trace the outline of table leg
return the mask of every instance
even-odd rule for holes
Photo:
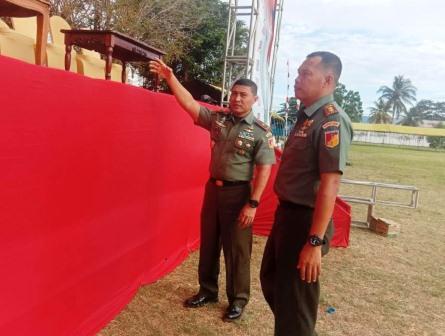
[[[105,74],[105,78],[106,80],[110,80],[111,79],[112,61],[113,46],[108,46],[106,52],[106,61]]]
[[[65,59],[65,69],[66,71],[70,71],[71,61],[71,57],[72,45],[68,44],[67,43],[65,50],[66,48]]]
[[[126,83],[127,79],[126,72],[126,62],[122,61],[122,75],[121,79],[122,83]]]
[[[37,24],[36,47],[36,64],[41,65],[47,65],[46,52],[46,48],[48,35],[49,19],[49,15],[45,14],[37,14]]]

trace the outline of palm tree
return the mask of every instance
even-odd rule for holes
[[[398,119],[401,114],[407,112],[406,104],[412,105],[416,100],[416,94],[417,88],[412,85],[411,80],[407,78],[405,79],[402,74],[394,77],[392,88],[385,86],[381,86],[377,92],[377,93],[381,93],[380,99],[384,99],[387,103],[392,112],[391,122],[394,123],[395,119]]]
[[[374,102],[374,107],[371,107],[370,110],[371,113],[369,117],[369,121],[372,123],[379,124],[385,124],[390,122],[391,121],[391,117],[388,112],[389,108],[389,106],[387,102],[386,102],[381,98],[376,102]]]

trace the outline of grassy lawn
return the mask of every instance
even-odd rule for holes
[[[317,330],[320,336],[358,335],[363,336],[445,335],[445,159],[445,152],[424,151],[377,146],[355,145],[351,148],[350,159],[352,165],[347,167],[345,178],[358,180],[395,183],[416,186],[420,191],[419,209],[409,209],[384,206],[376,206],[376,216],[391,219],[401,224],[401,232],[396,238],[385,238],[363,229],[352,228],[350,239],[350,247],[345,249],[334,249],[323,259],[322,289]],[[198,309],[189,310],[182,307],[182,301],[197,290],[197,270],[198,256],[195,252],[176,270],[154,284],[141,288],[130,304],[106,327],[97,335],[104,336],[129,336],[236,335],[273,335],[273,317],[262,296],[258,278],[260,264],[265,242],[264,237],[255,237],[252,262],[252,297],[241,320],[236,323],[225,323],[220,320],[226,307],[224,275],[220,282],[220,303]],[[365,209],[353,207],[353,216],[365,217]],[[388,199],[397,199],[400,195],[392,194],[390,190],[384,197]],[[329,314],[324,311],[331,306],[336,308],[335,313]]]

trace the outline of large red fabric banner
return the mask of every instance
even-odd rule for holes
[[[176,267],[199,243],[199,216],[205,182],[208,178],[209,136],[207,132],[195,126],[173,97],[118,83],[91,79],[71,73],[27,64],[0,56],[0,270],[0,335],[93,335],[110,321],[132,298],[139,286],[155,281]],[[260,206],[254,228],[257,234],[269,234],[277,201],[272,189],[272,178]]]
[[[0,279],[0,335],[93,335],[121,310],[141,284],[152,282],[179,264],[197,244],[199,237],[199,215],[204,184],[208,176],[209,144],[208,133],[194,126],[192,121],[179,107],[172,96],[160,94],[118,83],[91,79],[67,72],[29,65],[0,56],[0,268],[2,272]]]

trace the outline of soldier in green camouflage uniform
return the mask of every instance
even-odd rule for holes
[[[272,165],[275,161],[273,137],[268,126],[255,118],[251,109],[257,98],[256,93],[257,89],[255,83],[246,79],[237,80],[232,87],[228,111],[214,112],[199,105],[178,81],[169,68],[161,61],[150,62],[150,69],[164,77],[179,103],[191,116],[196,124],[210,131],[211,149],[210,178],[206,185],[203,205],[201,213],[201,232],[200,257],[198,271],[200,288],[198,293],[185,301],[185,307],[195,308],[211,302],[216,302],[218,298],[218,281],[220,252],[223,247],[226,270],[226,291],[229,305],[223,319],[230,322],[240,317],[250,297],[250,259],[252,247],[252,224],[261,195],[267,183]],[[255,179],[254,185],[250,184],[255,171]]]
[[[265,248],[261,270],[261,282],[264,295],[275,316],[275,336],[311,336],[315,334],[315,326],[319,297],[319,283],[318,279],[321,269],[321,255],[327,253],[331,234],[331,220],[341,175],[345,168],[347,152],[352,138],[352,129],[350,119],[334,101],[333,95],[341,70],[341,63],[338,57],[328,52],[317,52],[309,55],[300,68],[295,84],[295,93],[302,103],[297,116],[297,121],[286,142],[274,187],[279,200],[279,205],[276,211],[274,225]]]

